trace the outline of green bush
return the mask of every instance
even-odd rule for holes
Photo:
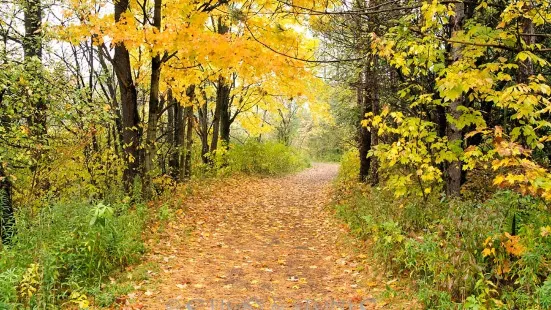
[[[277,175],[294,172],[310,166],[310,162],[304,154],[293,148],[277,142],[271,142],[259,143],[249,139],[245,144],[238,144],[232,145],[226,155],[217,161],[222,161],[221,165],[227,170],[234,172],[239,172],[249,174],[272,175]]]
[[[345,220],[358,237],[371,241],[373,254],[391,272],[398,274],[408,274],[417,284],[420,299],[428,309],[448,309],[452,308],[481,309],[499,308],[510,309],[551,309],[551,284],[551,217],[544,202],[508,191],[496,192],[489,201],[448,201],[432,195],[426,202],[416,197],[396,199],[392,193],[360,184],[344,176],[339,180],[335,204],[338,216]],[[351,175],[353,160],[343,161],[341,175]]]
[[[356,181],[359,177],[359,170],[360,166],[359,153],[355,148],[344,153],[341,158],[341,165],[338,177],[339,181],[344,182]]]
[[[86,295],[98,290],[111,272],[137,262],[145,250],[140,236],[144,225],[145,209],[140,207],[131,210],[125,205],[107,206],[100,204],[93,206],[82,204],[65,204],[55,205],[42,209],[38,215],[18,214],[17,236],[13,245],[0,251],[0,308],[49,308],[64,302],[84,304],[88,302]]]

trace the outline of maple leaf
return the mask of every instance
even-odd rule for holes
[[[508,240],[504,242],[504,246],[505,248],[507,253],[517,256],[521,256],[524,252],[526,249],[520,242],[520,236],[513,236],[506,232],[505,235],[506,236]]]

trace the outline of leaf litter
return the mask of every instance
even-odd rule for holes
[[[183,201],[184,212],[177,212],[175,218],[158,239],[151,238],[148,243],[150,250],[146,261],[157,263],[162,269],[126,297],[123,309],[280,309],[288,308],[303,309],[377,309],[414,309],[412,301],[398,301],[394,304],[377,298],[388,284],[372,273],[366,255],[359,252],[342,240],[349,240],[346,226],[336,220],[329,205],[331,194],[331,182],[338,172],[338,164],[315,164],[312,168],[291,176],[266,178],[238,176],[207,183]],[[191,228],[191,235],[187,237],[182,236]]]

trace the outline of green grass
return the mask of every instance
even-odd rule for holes
[[[81,204],[54,204],[41,210],[38,215],[19,213],[17,221],[17,235],[12,246],[4,249],[0,252],[0,309],[47,309],[58,306],[63,303],[77,302],[78,296],[84,295],[81,300],[86,299],[85,295],[95,295],[102,291],[102,286],[108,279],[108,275],[138,261],[144,252],[141,234],[146,216],[144,207],[139,205],[131,208],[123,204],[112,206]]]

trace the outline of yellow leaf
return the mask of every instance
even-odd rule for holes
[[[551,226],[544,226],[546,227],[541,227],[540,230],[540,234],[543,238],[544,237],[548,236],[551,232]]]

